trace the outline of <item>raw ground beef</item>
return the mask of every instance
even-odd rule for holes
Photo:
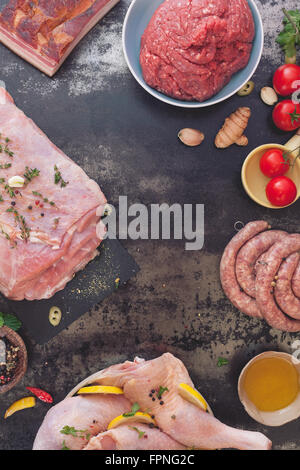
[[[194,100],[201,102],[210,98],[221,90],[230,80],[233,74],[246,66],[249,60],[255,32],[254,20],[249,6],[246,0],[166,0],[155,12],[144,33],[141,40],[140,62],[145,80],[150,86],[169,96],[177,99],[189,101]]]

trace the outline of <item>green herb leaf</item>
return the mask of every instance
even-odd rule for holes
[[[164,387],[160,386],[158,391],[157,394],[157,398],[160,399],[161,399],[161,398],[164,392],[165,393],[167,391],[169,391],[167,387]]]
[[[23,176],[27,179],[28,183],[29,182],[35,177],[39,176],[40,172],[37,168],[32,169],[27,166],[25,168],[25,172]]]
[[[140,407],[138,403],[135,403],[132,405],[131,412],[125,413],[124,412],[123,417],[129,417],[134,416],[137,411],[139,411]]]
[[[283,22],[283,29],[277,37],[276,41],[283,49],[288,59],[296,57],[297,52],[297,48],[300,44],[300,10],[289,10],[283,9],[284,14],[285,16]]]
[[[228,359],[220,357],[218,359],[218,364],[217,362],[218,367],[221,367],[225,365],[228,365],[229,363]]]
[[[62,449],[60,450],[70,450],[66,445],[64,440],[62,444]]]
[[[70,183],[66,181],[62,178],[62,177],[61,173],[58,168],[57,165],[54,165],[54,172],[55,170],[54,178],[54,182],[55,184],[59,184],[60,183],[61,188],[65,187]]]
[[[78,434],[81,434],[86,432],[82,430],[78,430],[73,427],[66,425],[59,431],[63,434],[68,435],[72,435],[74,437],[78,437]]]
[[[6,326],[11,329],[15,331],[17,331],[22,325],[21,321],[14,315],[12,314],[7,314],[0,312],[0,326]]]
[[[136,427],[129,426],[129,428],[133,429],[134,430],[138,433],[139,436],[137,437],[140,439],[144,437],[145,434],[146,433],[140,430]]]

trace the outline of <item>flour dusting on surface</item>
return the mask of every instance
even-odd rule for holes
[[[121,35],[122,37],[122,28],[120,23],[110,23],[105,25],[102,24],[97,26],[93,36],[93,40],[85,41],[85,43],[75,55],[70,72],[71,78],[69,85],[69,93],[73,95],[85,94],[97,89],[110,88],[114,86],[114,80],[119,79],[127,73],[127,66],[123,55]]]

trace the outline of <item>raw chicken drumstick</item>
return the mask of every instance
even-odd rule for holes
[[[141,410],[146,411],[155,416],[156,422],[160,429],[175,440],[189,448],[206,449],[234,448],[242,450],[266,450],[271,448],[271,441],[261,433],[240,430],[227,426],[209,414],[182,398],[178,392],[178,387],[181,382],[194,387],[184,364],[170,353],[166,353],[156,359],[148,361],[137,359],[133,362],[128,361],[122,364],[112,366],[100,372],[89,378],[89,383],[116,386],[123,388],[125,396],[131,403],[138,403]],[[153,401],[154,394],[150,397],[152,390],[159,390],[161,386],[165,391],[161,399],[157,398]],[[86,384],[85,380],[73,390],[71,394]]]
[[[187,448],[180,444],[163,432],[156,428],[151,428],[147,425],[139,423],[132,423],[129,425],[121,425],[114,429],[105,432],[91,438],[83,450],[184,450]]]
[[[68,397],[50,409],[46,415],[34,441],[33,450],[61,450],[64,446],[71,450],[80,450],[88,443],[88,437],[106,431],[108,425],[113,418],[131,409],[131,403],[123,396],[101,395],[80,396]],[[81,431],[77,437],[71,434],[65,434],[61,432],[66,426]]]

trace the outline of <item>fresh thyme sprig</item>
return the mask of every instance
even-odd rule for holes
[[[54,178],[54,182],[55,184],[59,184],[60,183],[61,188],[65,187],[70,183],[66,181],[62,178],[62,177],[61,173],[58,168],[57,165],[54,165],[54,172],[55,170]]]
[[[26,241],[29,239],[30,235],[30,228],[28,227],[25,219],[24,216],[20,215],[17,210],[12,207],[9,207],[6,211],[6,212],[11,213],[13,213],[16,221],[17,221],[20,227],[21,231],[21,238]]]
[[[28,182],[32,181],[32,179],[38,176],[39,176],[40,172],[41,171],[36,168],[32,169],[27,166],[25,168],[25,172],[23,176],[25,177]]]

